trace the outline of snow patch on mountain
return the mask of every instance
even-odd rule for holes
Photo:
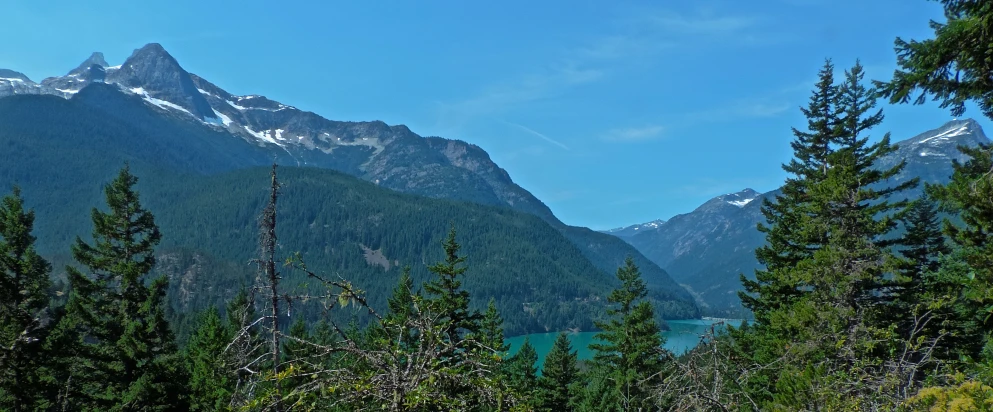
[[[954,129],[949,130],[928,138],[922,140],[918,143],[921,144],[934,140],[931,144],[938,144],[949,140],[949,138],[960,136],[970,133],[969,123],[965,123],[959,127]]]
[[[146,101],[162,109],[171,109],[183,112],[191,116],[196,117],[188,110],[178,105],[168,101],[152,97],[141,87],[138,87],[129,89],[131,92],[140,96]]]
[[[757,197],[752,197],[754,198],[750,198],[741,200],[727,201],[727,203],[739,207],[743,207],[749,203]]]
[[[214,113],[217,118],[225,127],[230,126],[233,122],[229,117],[215,109]]]

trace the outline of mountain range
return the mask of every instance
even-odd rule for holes
[[[715,197],[689,213],[678,215],[661,224],[655,222],[631,227],[641,227],[636,233],[621,231],[607,231],[629,242],[647,257],[667,271],[677,281],[693,294],[705,313],[714,316],[747,316],[736,294],[741,288],[739,274],[754,277],[754,270],[760,267],[754,256],[754,250],[765,243],[764,237],[757,229],[757,224],[766,222],[760,208],[765,200],[774,201],[779,189],[761,194],[749,188],[740,192]],[[966,157],[957,150],[958,145],[971,146],[990,142],[977,122],[971,119],[956,120],[897,143],[898,149],[878,160],[875,167],[888,168],[905,161],[906,165],[902,172],[886,183],[893,186],[918,176],[922,183],[917,188],[896,194],[901,198],[918,198],[923,190],[923,183],[946,183],[952,174],[952,160],[965,161]]]
[[[287,213],[308,216],[283,229],[318,233],[297,247],[316,253],[348,253],[349,268],[371,276],[383,269],[391,278],[373,282],[379,287],[395,280],[400,265],[429,263],[447,224],[413,212],[438,208],[437,218],[447,217],[458,226],[476,227],[484,233],[461,232],[467,238],[475,236],[500,240],[467,248],[491,256],[502,256],[503,269],[490,260],[479,262],[483,275],[517,280],[515,287],[490,290],[504,313],[526,311],[539,321],[516,323],[509,332],[589,327],[566,318],[548,302],[548,314],[536,313],[536,300],[584,307],[583,316],[594,316],[593,303],[605,296],[605,289],[588,287],[615,283],[613,272],[630,255],[639,266],[658,308],[667,317],[699,317],[692,296],[657,265],[620,238],[560,222],[545,204],[517,184],[479,147],[460,140],[419,136],[403,125],[390,126],[381,121],[334,121],[258,95],[235,95],[184,69],[166,50],[154,42],[137,50],[119,66],[110,66],[98,52],[64,75],[35,82],[23,74],[3,68],[0,72],[0,142],[6,146],[0,167],[0,180],[21,185],[30,203],[38,208],[40,248],[64,261],[71,240],[89,231],[86,209],[101,203],[99,189],[125,161],[146,178],[140,188],[162,216],[164,231],[186,235],[166,242],[174,254],[163,261],[173,262],[170,273],[190,290],[199,290],[184,274],[203,272],[203,261],[211,261],[233,273],[247,255],[213,240],[212,236],[253,238],[254,212],[261,206],[249,196],[265,190],[264,181],[235,181],[230,175],[249,176],[272,162],[292,168],[290,185],[305,185],[308,202],[293,202],[297,209]],[[197,208],[181,209],[184,183],[205,193]],[[328,204],[362,211],[346,216],[327,208]],[[518,260],[497,254],[497,248],[522,251]],[[388,244],[393,232],[407,234],[400,246]],[[456,203],[426,203],[422,196]],[[427,221],[435,223],[432,235],[425,234]],[[353,177],[369,182],[364,184],[346,182]],[[231,221],[220,212],[233,213],[238,219]],[[225,276],[226,294],[234,283]],[[412,220],[397,220],[391,215],[410,216]],[[325,261],[327,269],[335,268],[333,259]],[[344,231],[332,229],[339,225],[355,229]],[[329,169],[343,174],[327,175]],[[218,226],[223,221],[234,227]]]

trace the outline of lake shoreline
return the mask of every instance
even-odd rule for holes
[[[710,332],[712,326],[728,325],[739,326],[745,320],[739,319],[700,318],[696,319],[666,320],[671,329],[662,333],[666,340],[664,347],[679,356],[693,348],[699,343],[702,336]],[[506,338],[506,343],[510,345],[509,354],[513,355],[523,343],[524,339],[527,338],[538,354],[538,368],[540,369],[546,356],[560,331],[520,335]],[[572,345],[572,350],[576,352],[580,360],[592,359],[593,351],[589,349],[589,345],[595,341],[595,335],[600,332],[565,330],[566,334]]]

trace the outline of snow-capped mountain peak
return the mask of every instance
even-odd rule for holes
[[[922,157],[929,156],[945,157],[955,152],[958,145],[970,145],[975,143],[988,141],[980,125],[974,119],[966,119],[960,120],[956,119],[943,125],[937,129],[931,130],[900,143],[901,149],[907,149]]]
[[[722,200],[734,206],[743,207],[755,199],[759,197],[760,194],[752,189],[746,188],[745,190],[736,193],[724,195]]]
[[[755,199],[759,197],[761,194],[750,188],[746,188],[741,191],[718,196],[705,203],[701,208],[710,207],[715,207],[725,205],[731,205],[740,208],[745,206]]]

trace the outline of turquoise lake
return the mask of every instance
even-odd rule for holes
[[[698,344],[702,335],[708,332],[711,326],[722,322],[734,326],[739,326],[743,320],[691,319],[687,320],[666,320],[671,330],[662,333],[667,338],[664,347],[677,355],[684,353]],[[506,343],[510,345],[510,354],[515,354],[526,337],[530,339],[530,343],[535,349],[538,355],[538,368],[541,369],[545,357],[550,350],[559,332],[550,332],[510,337],[506,339]],[[588,347],[595,339],[596,332],[568,332],[573,351],[577,351],[580,360],[593,358],[593,353]]]

